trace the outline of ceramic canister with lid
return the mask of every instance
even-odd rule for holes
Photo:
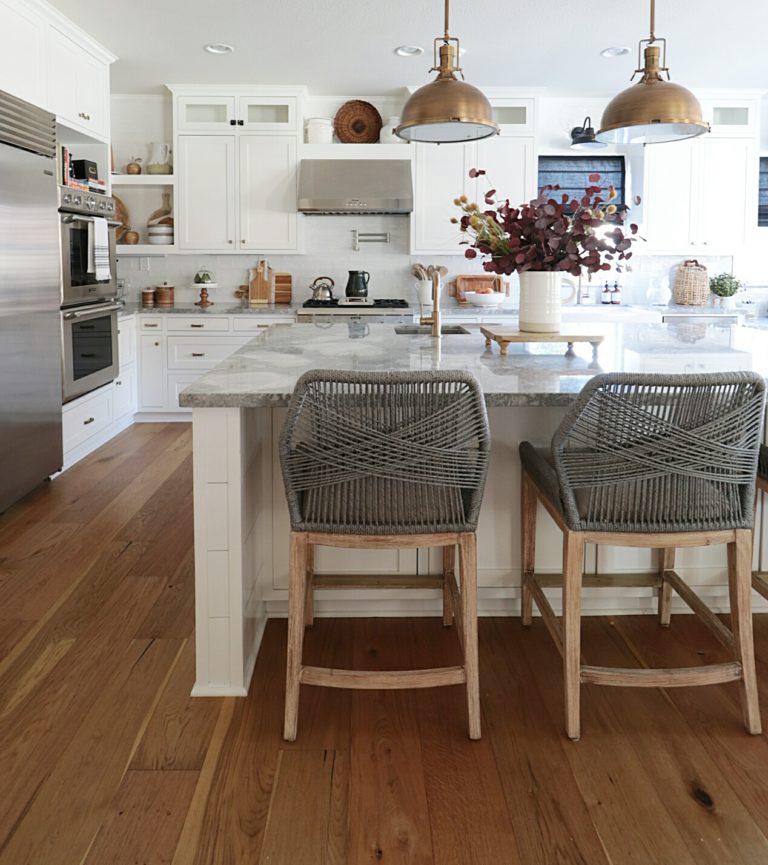
[[[307,143],[312,144],[317,144],[332,143],[333,139],[333,125],[331,120],[327,118],[312,118],[307,121]]]

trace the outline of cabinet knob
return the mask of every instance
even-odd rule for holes
[[[115,380],[115,384],[116,386],[120,386],[122,385],[122,381],[118,380]]]
[[[228,244],[233,244],[234,241],[231,239],[227,240]]]
[[[154,344],[157,347],[161,344],[157,341],[155,341]]]
[[[247,240],[243,239],[241,240],[241,244],[245,244]]]
[[[244,125],[244,121],[241,119],[240,118],[237,122],[238,127],[239,126],[243,126]]]
[[[229,123],[231,126],[235,126],[236,124],[236,120],[234,119],[230,119]]]

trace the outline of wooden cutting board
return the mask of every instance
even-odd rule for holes
[[[490,348],[493,341],[500,345],[500,355],[507,355],[509,344],[514,343],[567,343],[566,357],[574,357],[573,346],[575,342],[587,342],[591,344],[593,349],[593,357],[596,356],[598,346],[604,339],[604,335],[591,334],[584,332],[539,333],[527,331],[521,331],[517,328],[508,326],[480,326],[480,331],[486,338],[486,347]]]
[[[274,302],[274,290],[272,277],[273,273],[272,269],[267,266],[265,262],[259,262],[256,268],[249,268],[249,303],[252,305],[260,305]]]
[[[495,292],[501,292],[505,289],[501,275],[481,274],[472,274],[470,275],[459,275],[449,284],[449,296],[455,296],[458,303],[468,303],[464,294],[468,291],[476,291],[479,289],[490,289]]]

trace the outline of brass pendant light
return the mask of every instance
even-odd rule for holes
[[[406,141],[441,143],[476,141],[499,133],[489,101],[480,90],[457,78],[456,73],[463,75],[462,69],[455,64],[459,54],[459,40],[449,36],[449,0],[445,0],[445,18],[444,35],[434,40],[434,66],[430,71],[438,72],[437,78],[412,94],[403,109],[399,126],[394,130],[395,134]]]
[[[642,73],[641,80],[620,93],[610,102],[604,111],[600,129],[596,135],[598,141],[615,144],[649,144],[675,141],[697,136],[709,131],[709,126],[703,119],[701,107],[696,97],[687,89],[669,80],[669,71],[666,64],[666,39],[655,37],[655,0],[650,0],[650,37],[640,41],[638,48],[638,67],[631,77]],[[640,49],[645,43],[643,67],[640,62]],[[663,43],[663,54],[660,65],[660,47],[657,43]],[[666,80],[661,74],[666,73]]]

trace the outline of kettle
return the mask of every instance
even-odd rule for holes
[[[335,300],[332,290],[335,284],[332,278],[326,276],[322,276],[315,279],[310,286],[310,291],[313,293],[311,299],[317,301],[331,301]]]
[[[370,278],[370,274],[366,271],[349,271],[348,281],[346,287],[346,297],[359,297],[364,298],[368,296],[368,285]]]

